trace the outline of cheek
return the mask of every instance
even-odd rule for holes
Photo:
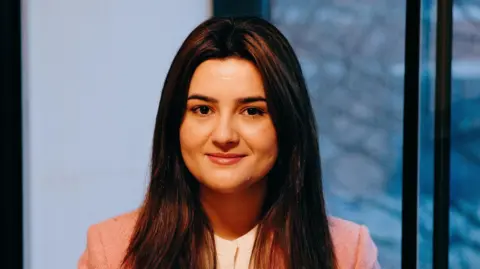
[[[199,124],[198,121],[192,120],[186,117],[182,123],[180,127],[179,137],[180,141],[180,145],[182,150],[182,154],[189,153],[187,154],[192,154],[197,151],[201,149],[208,137],[211,131],[210,130],[209,124]]]
[[[276,158],[278,150],[276,131],[271,120],[262,124],[242,128],[243,136],[253,151],[259,154],[263,154],[268,155],[271,157]]]

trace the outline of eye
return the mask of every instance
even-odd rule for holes
[[[266,113],[262,110],[258,108],[251,107],[246,109],[245,108],[244,113],[245,113],[249,116],[261,116]]]
[[[192,113],[193,112],[197,114],[202,115],[202,116],[207,115],[211,113],[211,109],[208,106],[202,105],[198,106],[197,106],[192,109]]]

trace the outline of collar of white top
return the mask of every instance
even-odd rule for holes
[[[217,255],[229,255],[229,253],[235,252],[236,248],[241,249],[248,251],[252,251],[254,243],[258,226],[257,225],[247,233],[240,237],[236,239],[232,240],[228,240],[221,237],[215,234],[214,236]]]

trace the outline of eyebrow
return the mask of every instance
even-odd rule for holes
[[[262,101],[260,102],[266,102],[266,98],[265,98],[261,96],[249,96],[251,97],[246,97],[238,98],[236,101],[237,103],[246,104],[250,103]],[[193,94],[186,99],[188,100],[201,100],[207,102],[214,103],[218,103],[218,100],[214,98],[203,95],[197,94]]]

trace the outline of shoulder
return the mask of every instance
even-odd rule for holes
[[[366,226],[357,224],[353,222],[334,217],[329,217],[330,230],[339,267],[339,269],[351,269],[355,268],[370,269],[375,269],[380,268],[378,262],[378,251],[376,246],[372,239]]]
[[[93,225],[89,227],[87,234],[87,245],[84,252],[79,259],[78,266],[79,269],[88,269],[119,268],[122,262],[132,234],[138,215],[138,209],[124,214],[113,217]]]

